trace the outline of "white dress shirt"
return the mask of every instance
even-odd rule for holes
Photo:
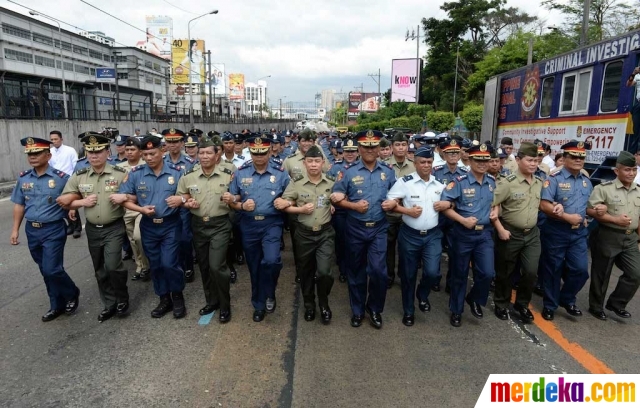
[[[410,208],[414,206],[418,206],[422,208],[422,213],[417,219],[404,214],[402,216],[403,222],[409,227],[421,231],[432,229],[438,225],[439,214],[434,208],[434,203],[440,200],[441,194],[445,186],[439,182],[431,175],[427,181],[422,180],[416,171],[409,175],[398,179],[391,189],[388,194],[388,199],[402,199],[404,208]]]
[[[552,170],[556,167],[554,159],[549,155],[547,155],[542,159],[542,163],[547,164],[545,165],[549,166],[550,170]]]
[[[634,182],[635,183],[640,185],[640,166],[637,166],[638,172],[637,176],[635,177]]]
[[[49,165],[54,168],[68,174],[72,174],[78,160],[77,153],[74,148],[63,144],[58,148],[51,145],[50,151],[52,156],[49,162]]]
[[[231,163],[237,167],[235,168],[239,168],[249,159],[245,156],[242,156],[243,158],[234,153],[233,159],[229,160],[228,160],[224,154],[222,155],[222,159],[228,163],[230,162]]]

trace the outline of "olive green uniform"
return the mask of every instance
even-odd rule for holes
[[[321,308],[328,308],[328,298],[334,281],[331,270],[334,259],[335,232],[331,223],[331,206],[329,198],[334,184],[333,177],[323,174],[321,179],[316,185],[305,176],[296,176],[283,193],[282,199],[293,201],[297,207],[301,207],[308,203],[314,203],[314,210],[312,214],[298,214],[298,223],[293,242],[295,248],[297,248],[298,257],[296,261],[299,265],[302,291],[305,309],[315,309],[315,303],[314,282],[317,286],[318,302]],[[317,275],[317,282],[313,281]]]
[[[200,268],[204,292],[207,305],[212,306],[219,305],[221,310],[230,310],[230,272],[226,263],[227,250],[231,234],[231,224],[228,205],[221,201],[221,197],[228,189],[233,173],[228,167],[216,166],[210,176],[205,175],[201,168],[193,169],[179,180],[177,190],[178,195],[188,194],[199,203],[199,208],[190,210],[192,215],[191,224],[193,235],[193,240]]]
[[[86,219],[86,231],[89,250],[93,265],[101,299],[106,309],[115,309],[118,303],[128,302],[129,298],[127,286],[127,271],[122,262],[122,245],[125,234],[124,215],[126,210],[119,205],[112,204],[109,200],[110,195],[118,192],[120,186],[127,174],[127,170],[118,166],[113,166],[107,163],[102,173],[97,173],[90,167],[79,170],[72,175],[63,190],[63,194],[72,193],[80,194],[84,198],[93,194],[97,195],[96,206],[84,208]]]
[[[389,226],[387,233],[387,253],[386,257],[388,281],[391,283],[395,278],[396,252],[397,241],[399,229],[402,224],[402,214],[395,212],[387,212],[386,216]],[[405,157],[405,159],[400,165],[397,161],[393,155],[384,161],[393,167],[397,180],[398,179],[415,172],[415,167],[413,163],[409,158]]]
[[[527,308],[532,296],[533,290],[536,282],[539,259],[541,252],[540,235],[539,230],[536,226],[543,183],[541,179],[534,175],[530,184],[518,169],[515,173],[499,180],[494,195],[493,205],[501,205],[502,214],[500,220],[505,229],[511,233],[510,239],[506,241],[496,239],[496,251],[498,256],[495,263],[496,273],[494,299],[496,307],[507,308],[510,303],[512,287],[511,282],[511,276],[519,259],[521,263],[521,272],[522,276],[519,282],[515,303]]]
[[[136,265],[136,273],[140,273],[142,271],[149,271],[149,262],[142,248],[141,237],[139,224],[142,217],[141,213],[127,209],[125,209],[124,219],[127,237],[129,239],[133,253],[133,257]],[[140,159],[138,163],[134,166],[132,166],[126,161],[118,165],[128,171],[133,167],[144,164],[144,160]]]
[[[607,213],[613,217],[625,214],[630,218],[631,224],[626,228],[610,223],[599,222],[599,227],[590,235],[592,261],[589,299],[590,309],[598,312],[602,311],[612,269],[614,264],[622,270],[623,274],[619,279],[615,289],[610,295],[607,303],[617,309],[625,309],[627,304],[633,297],[640,285],[640,253],[637,242],[638,238],[637,231],[640,214],[640,186],[633,182],[628,190],[617,180],[605,182],[595,187],[589,199],[588,208],[592,208],[599,204],[607,205]]]

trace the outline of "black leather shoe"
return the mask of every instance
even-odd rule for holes
[[[240,254],[236,256],[236,262],[238,265],[242,265],[246,262],[245,261],[244,255]]]
[[[201,309],[199,311],[199,315],[203,316],[214,312],[214,311],[219,309],[219,304],[214,304],[216,305],[207,305]]]
[[[184,273],[185,281],[190,283],[194,281],[195,275],[194,271],[192,270],[185,270]]]
[[[142,276],[141,275],[140,273],[136,273],[132,276],[131,280],[134,281],[140,280]]]
[[[224,324],[225,323],[229,322],[231,319],[231,314],[230,310],[221,310],[219,316],[219,322]]]
[[[174,318],[178,319],[185,317],[187,312],[186,307],[184,300],[183,293],[181,292],[171,292],[171,296],[173,303],[173,312]]]
[[[327,324],[331,321],[332,315],[331,309],[327,306],[328,307],[322,307],[320,310],[321,319],[322,323],[326,325]]]
[[[151,278],[151,274],[150,270],[142,270],[140,273],[140,280],[143,280],[141,281],[146,282],[150,280]]]
[[[479,319],[483,319],[483,312],[481,307],[479,303],[470,301],[467,297],[465,299],[470,308],[470,310],[473,316]]]
[[[52,310],[54,309],[47,311],[42,317],[42,321],[44,322],[48,322],[53,320],[65,313],[64,312],[63,310]]]
[[[602,311],[596,311],[595,309],[589,308],[588,310],[590,314],[600,320],[607,320],[607,315]]]
[[[131,260],[133,258],[133,254],[132,251],[127,251],[129,252],[125,252],[122,258],[123,261]]]
[[[435,292],[440,292],[441,290],[440,284],[438,283],[432,285],[431,290]]]
[[[71,225],[66,228],[66,233],[67,237],[68,235],[72,235],[74,233],[73,226],[72,227]]]
[[[65,313],[68,315],[75,313],[79,305],[79,296],[80,292],[79,289],[75,297],[66,303],[65,309]]]
[[[418,299],[418,306],[420,311],[424,312],[428,312],[431,310],[431,306],[429,300],[422,300]]]
[[[73,232],[73,238],[76,239],[81,237],[81,231],[77,231],[77,230]]]
[[[544,296],[544,291],[541,285],[537,285],[537,283],[533,291],[534,293],[540,296]]]
[[[129,310],[129,303],[128,301],[126,302],[122,302],[117,304],[116,309],[116,315],[119,317],[123,317],[127,315]]]
[[[229,265],[230,267],[230,283],[232,284],[236,283],[237,279],[237,272],[235,268],[233,266]]]
[[[116,313],[116,308],[111,308],[113,309],[105,309],[100,313],[98,317],[98,321],[101,323],[113,317]]]
[[[534,316],[533,315],[528,308],[518,304],[514,304],[514,310],[518,312],[520,315],[521,319],[525,324],[530,323],[534,320]]]
[[[554,320],[554,311],[548,308],[543,308],[542,315],[543,319],[550,321]]]
[[[606,309],[614,312],[618,317],[625,318],[631,318],[631,314],[627,311],[624,309],[620,309],[616,308],[609,304],[608,303],[605,307]]]
[[[305,321],[311,321],[315,320],[315,313],[316,315],[315,309],[306,309],[304,317]]]
[[[347,276],[342,274],[340,274],[339,276],[339,280],[342,284],[343,283],[347,281]]]
[[[369,315],[369,319],[371,324],[374,328],[379,329],[382,327],[382,319],[381,314],[377,312],[373,312],[370,308],[365,309]]]
[[[295,279],[295,283],[299,284],[300,282],[301,284],[301,278],[298,276],[296,276]]]
[[[451,313],[450,320],[450,324],[454,327],[460,327],[461,325],[461,314]]]
[[[260,322],[264,320],[265,316],[265,311],[263,310],[255,310],[253,314],[253,321],[256,322]]]
[[[404,325],[409,327],[414,325],[414,319],[415,319],[413,314],[404,314],[403,319],[402,317],[402,322]]]
[[[569,315],[576,317],[582,316],[583,314],[581,310],[575,305],[576,304],[572,305],[561,304],[560,306],[564,308]]]
[[[496,306],[495,309],[494,314],[495,312],[495,316],[501,320],[508,320],[509,318],[509,314],[507,309]]]
[[[173,303],[169,294],[160,297],[160,301],[158,305],[151,313],[151,318],[160,318],[173,309]]]
[[[277,302],[275,298],[267,298],[266,301],[266,312],[268,313],[272,313],[275,311],[277,304]]]
[[[362,321],[364,317],[365,316],[359,315],[352,315],[351,321],[350,323],[352,327],[359,327],[362,325]]]

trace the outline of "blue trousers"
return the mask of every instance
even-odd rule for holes
[[[184,290],[185,285],[184,274],[180,264],[180,258],[179,253],[182,225],[182,221],[180,216],[176,214],[165,218],[163,224],[154,224],[152,219],[146,216],[142,217],[140,223],[141,238],[143,249],[149,261],[150,269],[155,293],[159,296],[163,296],[173,292],[180,292]]]
[[[73,281],[66,272],[63,265],[64,251],[64,247],[67,239],[66,230],[66,223],[62,220],[48,223],[43,223],[41,228],[36,228],[32,226],[30,222],[26,222],[25,230],[31,256],[38,266],[43,277],[50,301],[50,308],[53,310],[64,310],[66,303],[77,295],[78,289]]]
[[[347,246],[346,233],[346,219],[347,217],[346,210],[337,210],[332,218],[332,222],[335,232],[335,251],[336,259],[339,270],[339,274],[342,275],[347,276],[348,264],[346,250]]]
[[[588,230],[582,226],[578,229],[572,230],[569,224],[561,222],[556,222],[547,220],[541,240],[544,255],[543,268],[543,277],[542,281],[544,290],[543,306],[552,310],[556,310],[560,304],[565,305],[574,305],[578,293],[584,286],[589,277],[587,252],[588,240]],[[564,282],[561,286],[561,278]]]
[[[183,270],[194,270],[193,245],[192,243],[193,237],[191,226],[191,212],[185,208],[180,208],[180,217],[182,220],[182,226],[180,244],[180,261]]]
[[[346,223],[346,239],[349,244],[347,250],[348,274],[349,294],[352,313],[361,316],[365,313],[365,303],[374,312],[383,312],[387,288],[387,272],[386,259],[388,223],[385,218],[375,223],[375,227],[366,227],[363,222],[347,216]]]
[[[446,243],[449,259],[447,269],[447,274],[445,278],[445,283],[447,286],[451,286],[452,264],[452,254],[453,240],[452,233],[453,221],[441,214],[439,222],[439,226],[442,232],[442,246],[444,247]],[[433,284],[441,284],[442,274],[440,270],[438,271],[437,279],[433,281]]]
[[[473,261],[473,275],[474,283],[468,295],[469,300],[485,306],[488,299],[491,282],[495,275],[494,262],[494,243],[492,237],[493,227],[487,226],[481,231],[470,230],[457,223],[450,232],[457,238],[453,241],[452,253],[449,259],[452,266],[451,291],[449,306],[452,313],[463,314],[469,271],[469,263]]]
[[[415,314],[415,304],[414,297],[421,301],[427,300],[432,286],[438,280],[442,250],[443,233],[438,226],[430,230],[426,234],[421,236],[419,232],[402,223],[398,236],[398,245],[399,259],[398,272],[401,282],[403,310],[405,314]],[[418,261],[422,259],[422,272],[421,279],[416,292]]]
[[[252,291],[251,296],[251,301],[255,310],[265,310],[267,297],[275,299],[275,293],[280,272],[282,268],[282,262],[280,254],[280,241],[282,236],[283,220],[282,215],[269,216],[262,220],[254,220],[251,216],[243,215],[240,222],[240,227],[242,231],[242,243],[250,275]]]

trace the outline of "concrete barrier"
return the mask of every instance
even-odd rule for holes
[[[48,139],[50,130],[59,130],[63,135],[64,144],[69,145],[78,150],[80,145],[77,135],[87,131],[100,131],[106,127],[116,127],[123,135],[134,135],[134,129],[139,128],[143,135],[152,128],[156,128],[159,132],[171,126],[185,131],[189,130],[189,125],[180,123],[140,122],[90,121],[56,121],[34,120],[0,120],[0,182],[14,181],[20,172],[29,168],[23,149],[19,142],[23,137],[39,137]],[[195,123],[195,127],[207,132],[211,130],[215,130],[221,133],[225,131],[238,132],[245,128],[253,130],[275,128],[280,130],[294,128],[295,121],[290,122],[279,122],[254,124],[240,123]]]

